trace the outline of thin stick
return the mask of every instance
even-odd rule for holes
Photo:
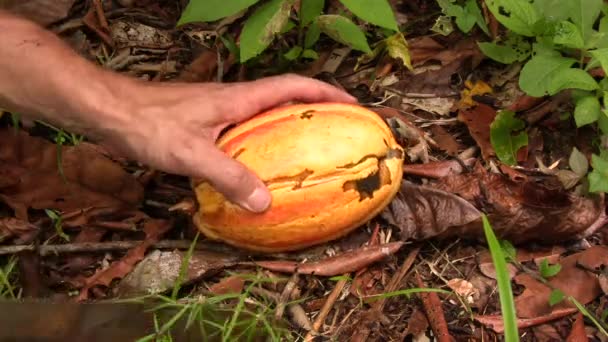
[[[123,241],[101,242],[91,243],[87,242],[81,243],[74,243],[51,245],[42,245],[38,246],[32,245],[22,245],[0,246],[0,255],[13,254],[25,251],[38,251],[39,255],[44,256],[54,254],[88,252],[97,252],[121,250],[129,250],[139,245],[144,242],[138,239],[133,241]],[[190,240],[163,240],[153,245],[157,248],[174,249],[182,249],[187,250],[193,242]],[[234,250],[219,244],[215,244],[204,242],[199,242],[195,247],[196,250],[208,250],[218,252],[225,252],[234,253]]]
[[[308,332],[304,340],[308,342],[311,342],[316,334],[319,330],[323,324],[329,313],[336,301],[338,297],[342,291],[348,280],[345,278],[341,278],[337,283],[325,302],[313,324],[313,329]],[[348,273],[343,276],[348,277]]]
[[[392,292],[397,290],[402,280],[410,269],[419,253],[421,247],[417,247],[410,251],[410,252],[404,261],[401,267],[397,273],[395,273],[388,284],[385,292]],[[383,311],[384,306],[388,297],[383,297],[378,300],[372,305],[372,310]]]

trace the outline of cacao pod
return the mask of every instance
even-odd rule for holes
[[[404,152],[395,140],[389,127],[376,113],[360,106],[334,103],[285,105],[253,117],[229,130],[218,140],[217,145],[223,152],[245,165],[264,181],[272,194],[272,203],[265,213],[252,213],[227,200],[207,182],[193,182],[198,208],[193,219],[196,226],[210,239],[219,240],[237,247],[262,252],[294,251],[342,237],[371,219],[387,206],[397,193],[401,183]]]

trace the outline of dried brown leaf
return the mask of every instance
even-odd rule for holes
[[[0,198],[14,209],[18,218],[27,220],[27,209],[54,209],[65,213],[86,208],[96,208],[133,209],[143,200],[143,187],[119,165],[102,155],[87,144],[72,146],[63,146],[61,154],[61,169],[58,165],[57,146],[51,142],[38,137],[33,137],[22,131],[17,134],[11,129],[2,129],[0,133],[0,178],[5,178],[0,180]],[[66,179],[62,178],[61,170]]]
[[[441,178],[446,176],[459,174],[465,171],[465,169],[461,163],[456,160],[449,160],[445,161],[431,162],[423,164],[407,164],[403,165],[403,170],[404,174],[412,175],[430,178]],[[476,158],[470,158],[463,161],[464,165],[468,167],[472,166],[476,162]]]
[[[19,237],[19,240],[28,241],[30,237],[36,234],[39,228],[28,222],[15,218],[0,218],[0,243],[8,239],[15,237]]]
[[[567,250],[561,246],[551,246],[551,247],[539,249],[540,250],[530,251],[525,248],[518,248],[516,257],[517,261],[521,263],[533,260],[538,266],[545,258],[551,264],[557,263],[562,253],[563,253]],[[480,270],[484,275],[493,279],[496,279],[496,273],[492,257],[488,249],[479,254],[478,259],[478,265]],[[506,265],[511,279],[517,274],[517,268],[511,264]]]
[[[581,312],[576,315],[576,319],[572,326],[570,333],[567,338],[566,342],[586,342],[589,340],[586,333],[584,319],[584,318]]]
[[[45,26],[65,18],[68,15],[71,8],[75,2],[75,0],[0,0],[0,9],[5,9],[15,14],[22,16],[39,24]]]
[[[313,274],[319,276],[334,276],[352,272],[359,270],[388,256],[393,254],[402,247],[403,242],[392,242],[392,243],[363,247],[352,251],[348,251],[335,256],[323,259],[318,261],[301,263],[288,261],[255,261],[255,265],[269,269],[273,271],[289,273],[297,272],[301,274]]]
[[[582,265],[586,268],[595,269],[603,265],[608,265],[608,247],[604,246],[594,246],[584,251],[568,256],[560,261],[562,268],[560,272],[549,280],[550,284],[564,293],[573,297],[583,305],[585,305],[593,300],[602,293],[598,278],[595,274],[579,266],[578,264]],[[549,304],[549,297],[551,290],[549,287],[541,283],[525,272],[515,277],[515,281],[526,288],[515,300],[518,316],[524,318],[532,318],[548,314],[555,310],[564,309],[575,307],[570,302],[564,301],[552,307]]]
[[[565,317],[578,311],[577,309],[567,308],[569,309],[558,309],[549,314],[542,316],[531,318],[521,318],[517,319],[517,325],[519,329],[524,329]],[[473,318],[496,332],[500,334],[504,333],[504,318],[500,315],[478,315]]]
[[[479,105],[466,109],[459,110],[458,119],[462,122],[466,124],[470,134],[480,148],[484,159],[487,159],[495,155],[495,153],[490,140],[490,126],[496,115],[496,110],[489,106],[484,104],[477,104]]]
[[[431,238],[443,234],[447,231],[467,225],[480,219],[481,212],[470,203],[454,194],[427,186],[420,186],[403,180],[399,193],[387,208],[381,214],[390,224],[399,227],[401,240],[421,240]]]
[[[454,137],[445,130],[442,126],[438,125],[431,125],[431,131],[433,135],[433,139],[437,144],[440,149],[444,151],[451,156],[455,156],[458,152],[461,146],[454,138]]]
[[[243,277],[236,275],[232,275],[222,279],[217,283],[213,284],[210,288],[210,292],[216,295],[226,294],[231,293],[241,293],[244,287],[245,281]]]

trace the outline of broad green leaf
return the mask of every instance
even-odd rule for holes
[[[572,20],[578,27],[585,41],[591,36],[591,32],[594,24],[600,14],[604,0],[570,0],[568,1],[563,1],[563,5],[569,8],[570,12],[570,17]]]
[[[314,46],[314,44],[318,41],[321,32],[319,26],[316,21],[313,21],[309,27],[308,28],[306,32],[304,43],[304,47],[306,48],[310,48]]]
[[[578,49],[582,49],[585,45],[585,43],[578,27],[574,24],[569,21],[562,21],[557,25],[556,30],[554,37],[554,42],[557,44],[562,45],[566,47]]]
[[[304,58],[313,59],[315,60],[319,58],[319,57],[316,51],[309,49],[307,49],[303,51],[301,56]]]
[[[406,66],[409,70],[413,70],[413,67],[411,63],[411,59],[408,45],[406,40],[402,33],[399,32],[386,39],[386,48],[388,53],[390,57],[401,60],[404,66]]]
[[[588,167],[589,167],[587,158],[575,147],[574,147],[569,158],[569,165],[570,169],[576,173],[577,175],[582,176],[586,175],[588,171]]]
[[[206,22],[215,21],[235,14],[251,6],[260,0],[232,0],[228,1],[222,0],[190,0],[183,12],[177,24],[178,26],[193,22]]]
[[[301,0],[300,15],[300,20],[301,26],[305,26],[312,22],[317,17],[321,14],[325,5],[325,0]]]
[[[564,0],[537,0],[533,1],[534,8],[536,8],[538,13],[542,13],[545,18],[551,21],[560,21],[565,20],[569,18],[571,14],[568,6],[564,6]],[[565,0],[570,1],[572,0]]]
[[[589,95],[591,96],[586,96],[578,100],[575,105],[574,116],[575,122],[577,127],[581,127],[585,125],[593,123],[597,121],[601,113],[601,107],[598,98],[593,95]]]
[[[561,302],[565,299],[565,295],[562,291],[558,289],[555,289],[551,291],[549,298],[549,305],[552,306],[553,306]]]
[[[608,74],[608,48],[600,48],[602,49],[597,49],[589,52],[594,59],[598,60],[604,72]]]
[[[587,49],[600,48],[608,48],[608,17],[605,16],[600,19],[599,23],[599,27],[598,31],[593,30],[591,37],[588,41],[586,45]]]
[[[604,109],[602,109],[600,116],[599,114],[598,122],[598,126],[603,134],[606,135],[608,135],[608,112]]]
[[[561,265],[559,264],[550,265],[547,259],[546,258],[541,261],[541,262],[539,266],[539,270],[541,274],[542,277],[546,279],[554,276],[558,274],[561,270]]]
[[[339,0],[345,7],[358,17],[369,23],[395,31],[399,31],[395,16],[388,0]]]
[[[477,0],[467,0],[464,7],[464,13],[474,18],[477,24],[483,32],[488,35],[490,34],[489,29],[486,24],[485,19],[477,2]]]
[[[591,165],[593,166],[593,171],[588,175],[589,185],[589,192],[608,192],[608,161],[594,154],[592,157]]]
[[[243,63],[264,51],[273,40],[276,34],[282,31],[287,24],[292,6],[294,0],[270,0],[255,11],[245,22],[240,38],[240,61]]]
[[[527,0],[485,0],[486,4],[488,8],[500,23],[512,31],[521,35],[530,37],[535,36],[534,26],[541,18],[535,7]]]
[[[515,165],[517,152],[520,148],[526,146],[528,143],[528,136],[524,131],[514,136],[513,132],[519,131],[525,128],[524,121],[516,118],[514,112],[506,110],[503,110],[498,112],[494,120],[490,126],[490,133],[491,143],[495,151],[498,158],[504,163],[508,165]]]
[[[488,57],[498,62],[505,64],[510,64],[516,61],[524,61],[531,55],[531,47],[529,43],[518,36],[520,38],[513,38],[509,39],[502,45],[492,42],[486,42],[478,43],[480,50]]]
[[[500,238],[499,243],[501,248],[507,262],[513,262],[517,261],[517,250],[510,241],[501,239]]]
[[[317,18],[317,23],[321,31],[336,41],[349,46],[354,49],[367,53],[371,53],[371,49],[368,44],[367,40],[363,31],[349,19],[343,16],[337,15],[322,15]]]
[[[568,89],[593,90],[599,88],[598,84],[592,76],[587,72],[581,69],[567,68],[569,69],[564,69],[554,75],[551,79],[548,90],[549,94],[553,95],[562,90]]]
[[[575,60],[557,55],[542,54],[544,55],[536,55],[525,64],[520,73],[519,84],[521,90],[534,97],[542,97],[548,94],[553,80],[559,73],[568,68],[577,61]]]
[[[459,29],[465,33],[467,33],[475,26],[477,19],[472,15],[466,12],[465,8],[456,5],[452,5],[452,10],[449,12],[451,16],[455,17],[454,21],[457,25]]]
[[[299,46],[295,45],[297,46],[292,47],[289,51],[284,54],[284,57],[288,60],[292,61],[297,59],[301,54],[303,49],[301,48],[303,47]]]

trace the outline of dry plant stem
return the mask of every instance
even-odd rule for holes
[[[447,324],[439,297],[436,292],[431,292],[427,293],[421,293],[419,294],[422,300],[425,312],[433,331],[439,342],[450,342],[454,341],[453,337],[449,333]],[[416,280],[418,288],[424,288],[425,286],[419,274],[416,272]]]
[[[329,313],[343,289],[346,284],[347,279],[344,278],[339,280],[325,302],[313,324],[313,328],[305,337],[304,341],[313,341],[314,337],[318,332],[323,324]],[[347,273],[342,276],[347,277],[350,275]]]
[[[99,22],[101,27],[107,31],[108,33],[110,30],[109,25],[105,16],[105,15],[101,1],[102,0],[94,0],[93,2],[94,8],[95,6],[95,11],[97,15],[97,19]]]
[[[91,243],[74,243],[51,245],[42,245],[38,246],[32,245],[22,245],[0,246],[0,255],[13,254],[25,251],[38,251],[39,255],[43,256],[56,254],[86,252],[98,252],[122,250],[127,250],[142,244],[142,240],[136,240],[132,241],[119,241]],[[186,250],[192,245],[192,240],[162,240],[152,246],[156,248],[179,249]],[[220,244],[202,242],[198,242],[194,249],[197,250],[204,250],[222,253],[236,253],[233,249]]]
[[[280,296],[277,305],[277,309],[275,315],[275,317],[278,321],[283,315],[286,303],[290,298],[293,291],[299,279],[299,275],[296,271],[290,278]]]
[[[397,273],[394,274],[386,288],[385,292],[392,292],[397,290],[403,279],[407,273],[410,269],[417,257],[421,247],[416,247],[410,252],[404,261]],[[383,297],[378,300],[372,305],[372,310],[383,311],[386,302],[388,298]]]

